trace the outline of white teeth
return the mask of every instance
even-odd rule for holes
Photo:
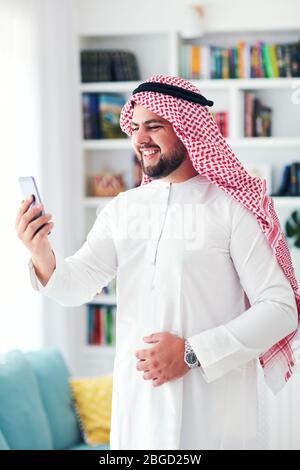
[[[146,156],[148,156],[154,154],[158,152],[158,150],[153,150],[149,151],[145,151],[142,153]]]

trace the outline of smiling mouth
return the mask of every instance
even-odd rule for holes
[[[144,159],[145,159],[149,160],[154,158],[158,156],[160,152],[160,150],[158,149],[153,149],[151,150],[145,150],[141,152]]]

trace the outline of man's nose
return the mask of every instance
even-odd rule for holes
[[[150,139],[150,137],[146,130],[141,127],[135,132],[135,140],[136,144],[140,145],[144,143],[149,143]]]

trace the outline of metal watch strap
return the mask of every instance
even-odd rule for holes
[[[193,354],[197,359],[196,355],[189,342],[187,341],[189,340],[185,340],[185,344],[184,359],[185,363],[191,368],[199,367],[200,365],[200,363],[198,359],[197,360],[197,362],[193,363],[194,364],[189,363],[186,359],[187,354]]]

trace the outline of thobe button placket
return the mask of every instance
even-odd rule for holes
[[[151,289],[155,289],[155,278],[156,268],[157,254],[160,241],[164,227],[166,219],[168,207],[169,205],[170,194],[171,184],[166,182],[165,186],[165,190],[168,191],[166,198],[165,206],[162,212],[162,219],[159,235],[155,241],[154,242],[150,250],[150,261],[153,268],[152,278],[151,285]]]

